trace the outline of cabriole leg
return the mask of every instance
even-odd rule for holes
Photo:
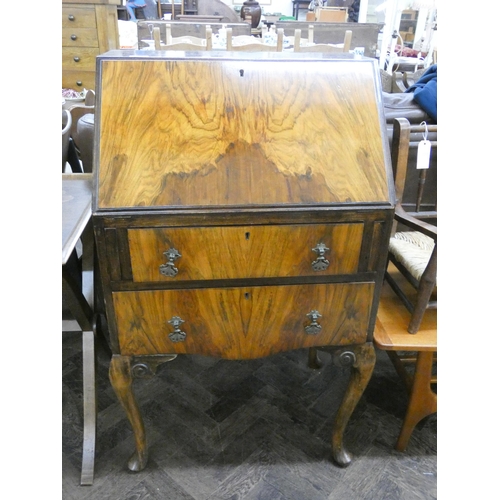
[[[148,455],[145,431],[141,414],[132,389],[132,384],[133,380],[131,366],[131,358],[126,356],[113,355],[111,360],[109,372],[110,381],[115,392],[119,400],[125,411],[134,432],[136,448],[135,452],[129,460],[128,467],[131,471],[142,471],[147,465]]]
[[[332,445],[333,459],[338,465],[344,467],[350,464],[352,457],[346,450],[344,446],[343,439],[344,433],[348,422],[353,412],[369,382],[374,368],[376,359],[375,350],[372,344],[367,343],[359,346],[351,346],[345,349],[334,352],[334,362],[344,366],[351,365],[351,373],[348,385],[342,402],[337,413],[333,426]]]

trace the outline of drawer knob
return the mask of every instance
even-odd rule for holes
[[[76,56],[73,58],[75,62],[79,62],[80,60],[81,59],[77,56]]]
[[[163,253],[166,257],[168,261],[167,263],[160,265],[160,273],[165,276],[170,277],[174,277],[177,275],[178,271],[174,264],[175,260],[183,256],[174,248],[172,248]]]
[[[70,37],[72,41],[73,39],[73,41],[77,40],[77,36],[74,34],[73,33]]]
[[[326,252],[330,250],[324,243],[319,243],[311,250],[318,254],[318,258],[313,261],[311,265],[314,271],[323,271],[327,269],[330,263],[324,256]]]
[[[316,335],[320,332],[322,328],[321,326],[317,321],[322,315],[316,310],[312,310],[306,315],[309,319],[312,322],[304,327],[307,334],[312,335]]]
[[[82,81],[76,81],[76,85],[80,87],[83,85]]]
[[[167,322],[170,324],[174,327],[174,331],[169,334],[169,337],[171,341],[175,343],[185,341],[186,335],[186,333],[180,329],[181,323],[182,325],[185,321],[180,318],[181,317],[175,316]]]
[[[74,21],[75,19],[74,15],[70,15],[72,14],[68,15],[68,19],[71,21]]]

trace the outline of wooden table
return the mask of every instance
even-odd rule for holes
[[[62,286],[64,302],[78,323],[82,331],[83,367],[83,401],[84,413],[83,446],[81,480],[81,485],[89,485],[93,484],[96,425],[96,409],[93,310],[93,262],[94,254],[93,231],[91,220],[92,182],[92,174],[62,174]],[[81,283],[72,265],[75,258],[75,249],[79,239],[82,243],[82,262]]]
[[[153,375],[159,364],[188,353],[238,360],[254,359],[301,348],[329,348],[339,362],[351,367],[351,378],[333,426],[332,443],[333,459],[342,467],[352,460],[343,443],[344,431],[373,371],[375,355],[372,339],[394,211],[393,188],[377,64],[373,59],[331,54],[208,52],[138,52],[114,51],[98,57],[100,103],[95,115],[98,145],[93,216],[112,351],[110,380],[135,432],[136,450],[128,466],[135,472],[145,468],[148,454],[143,420],[132,389],[133,378]]]

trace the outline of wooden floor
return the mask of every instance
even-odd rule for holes
[[[307,351],[302,350],[251,361],[226,361],[193,356],[180,356],[174,361],[161,366],[153,379],[135,381],[135,386],[148,434],[150,455],[148,468],[139,473],[129,473],[125,464],[134,447],[131,429],[114,395],[107,378],[108,358],[103,348],[97,348],[98,424],[97,451],[94,486],[79,486],[82,443],[82,403],[81,342],[79,333],[63,333],[63,446],[62,499],[137,500],[141,499],[202,500],[240,499],[245,500],[348,500],[437,499],[437,415],[431,415],[415,428],[406,453],[395,452],[394,448],[408,399],[403,386],[385,352],[378,352],[374,374],[347,428],[344,442],[355,457],[350,467],[338,468],[330,459],[332,422],[347,383],[348,370],[331,364],[329,354],[321,351],[320,356],[325,362],[320,371],[307,368]],[[379,317],[386,329],[403,328],[409,316],[391,290],[385,287]],[[436,328],[436,311],[427,311],[426,328]]]

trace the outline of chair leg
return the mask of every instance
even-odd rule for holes
[[[421,278],[417,294],[417,299],[415,303],[408,328],[408,332],[414,334],[418,331],[425,312],[428,306],[428,304],[436,283],[437,257],[437,245],[435,245],[433,252],[430,258],[429,263]]]
[[[437,395],[431,390],[431,380],[434,351],[423,351],[418,353],[410,398],[403,424],[395,448],[398,451],[405,451],[414,428],[423,418],[436,412],[437,410]]]

